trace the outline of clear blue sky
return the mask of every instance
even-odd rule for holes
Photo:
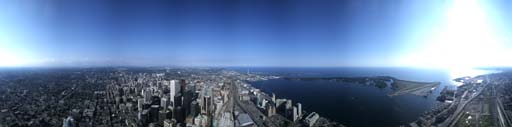
[[[410,54],[426,44],[422,41],[430,37],[450,4],[450,1],[440,0],[393,0],[389,1],[377,0],[0,0],[0,55],[4,62],[4,66],[99,66],[122,65],[151,66],[169,65],[218,66],[403,66],[398,62],[404,54]],[[494,1],[484,6],[491,9],[491,13],[500,28],[507,28],[506,22],[511,16],[509,6],[503,1]]]

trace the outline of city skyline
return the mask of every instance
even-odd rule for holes
[[[282,66],[305,67],[360,66],[366,67],[425,66],[439,67],[459,65],[463,63],[476,63],[467,66],[511,66],[512,62],[506,60],[510,53],[509,30],[506,23],[511,17],[505,13],[509,10],[505,1],[482,2],[476,0],[458,5],[456,1],[402,1],[382,2],[369,0],[361,1],[325,1],[319,2],[303,0],[291,1],[280,0],[248,1],[203,1],[161,0],[147,1],[131,0],[122,2],[113,0],[78,0],[74,1],[54,0],[31,1],[1,0],[0,8],[6,9],[0,13],[0,67],[49,67],[72,66]],[[477,63],[467,57],[451,59],[462,54],[479,58],[491,55],[486,61]],[[471,37],[483,29],[490,35],[486,38]],[[475,20],[459,26],[445,28],[453,22],[457,23]],[[459,17],[455,19],[448,17],[451,11],[459,15],[472,15]],[[481,54],[473,51],[481,49],[494,52]],[[463,47],[468,44],[465,49],[455,49],[458,53],[450,53],[457,47]],[[467,40],[479,40],[475,43],[466,43]],[[467,29],[468,33],[458,33]],[[440,35],[441,31],[449,31]],[[436,53],[439,48],[442,52]]]

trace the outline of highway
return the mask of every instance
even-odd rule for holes
[[[496,95],[496,91],[494,85],[493,86],[493,95],[495,98],[496,107],[498,112],[499,125],[502,127],[508,127],[508,125],[512,125],[509,120],[509,116],[508,118],[506,113],[503,112],[505,111],[502,103],[499,97],[499,96]]]
[[[476,97],[480,94],[487,85],[488,84],[482,84],[486,86],[484,86],[477,90],[477,91],[473,96],[472,94],[471,98],[465,101],[463,100],[464,96],[469,92],[466,91],[462,97],[461,95],[461,105],[458,106],[457,109],[453,115],[449,117],[446,121],[450,122],[449,123],[449,127],[451,127],[455,126],[455,125],[462,115],[461,111],[465,108],[468,103],[470,102]]]
[[[449,127],[454,127],[461,118],[463,113],[462,112],[468,103],[470,103],[474,98],[479,96],[485,88],[486,87],[491,87],[491,99],[494,99],[493,103],[494,102],[496,106],[494,107],[497,113],[493,113],[494,117],[499,119],[497,119],[497,121],[496,125],[500,127],[509,127],[510,123],[508,119],[508,118],[504,112],[503,104],[501,102],[496,93],[495,86],[492,84],[484,84],[487,86],[484,86],[475,93],[471,98],[465,101],[461,98],[461,105],[458,106],[456,112],[450,117],[446,120],[446,122],[450,122]],[[464,95],[466,95],[467,91],[466,91]],[[445,125],[441,125],[439,126],[443,126]]]

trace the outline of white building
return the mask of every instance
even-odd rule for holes
[[[244,113],[243,114],[239,114],[237,118],[237,120],[239,124],[239,126],[244,127],[250,126],[254,124],[254,122],[250,117],[248,114]]]
[[[314,125],[319,118],[319,115],[315,112],[313,112],[307,116],[304,121],[311,127]]]
[[[298,114],[297,107],[294,106],[293,109],[293,121],[297,121],[298,117]]]
[[[176,81],[175,80],[171,80],[170,83],[170,104],[172,105],[169,105],[173,107],[175,106],[175,102],[174,98],[179,91],[180,90],[180,86],[176,84]]]
[[[301,103],[297,103],[298,109],[298,116],[301,117],[302,117],[302,107]]]

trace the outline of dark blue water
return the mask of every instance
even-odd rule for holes
[[[353,84],[324,81],[295,81],[279,79],[251,82],[253,86],[268,93],[275,93],[278,98],[286,98],[302,103],[304,109],[310,112],[314,111],[328,118],[352,127],[393,127],[407,124],[415,120],[424,112],[428,110],[437,103],[434,99],[438,96],[441,89],[439,87],[432,95],[425,97],[410,95],[404,95],[393,97],[386,96],[392,90],[386,89],[380,89],[376,87]],[[453,84],[451,72],[443,70],[404,68],[277,68],[230,68],[245,73],[272,74],[290,77],[331,77],[336,76],[349,77],[372,76],[392,76],[400,79],[416,81],[432,81],[441,82],[441,88],[445,86],[453,86]]]

